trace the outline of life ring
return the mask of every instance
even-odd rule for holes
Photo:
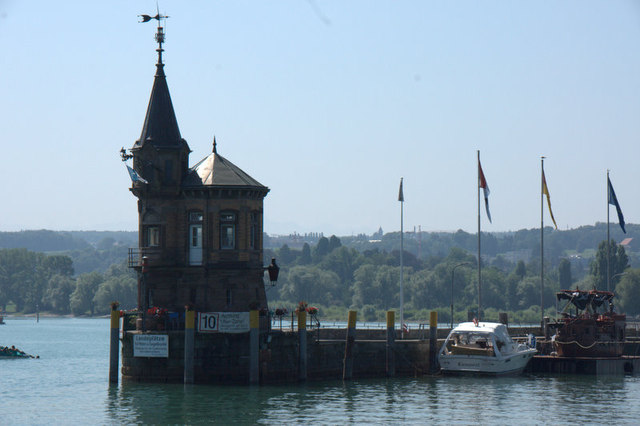
[[[408,333],[409,332],[409,328],[407,324],[405,322],[402,326],[402,329],[404,333]]]
[[[476,327],[480,326],[479,325],[479,322],[477,318],[473,318],[473,322]]]

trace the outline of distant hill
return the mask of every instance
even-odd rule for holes
[[[121,231],[117,232],[107,231],[62,231],[40,230],[26,230],[17,232],[0,232],[0,248],[25,248],[31,251],[38,252],[55,252],[86,249],[92,247],[98,247],[101,241],[110,242],[106,245],[113,245],[113,243],[127,244],[133,246],[137,245],[137,232],[129,232]]]

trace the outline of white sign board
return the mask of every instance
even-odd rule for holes
[[[198,313],[198,331],[204,333],[246,333],[250,331],[249,312],[210,312],[208,313]]]
[[[134,357],[151,357],[168,358],[168,335],[133,335],[134,353]]]

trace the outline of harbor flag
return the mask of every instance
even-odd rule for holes
[[[398,201],[403,202],[404,202],[403,187],[403,178],[401,178],[401,180],[399,190]]]
[[[128,171],[132,182],[134,182],[138,181],[143,183],[148,184],[148,181],[147,181],[143,178],[132,168],[128,165],[126,165]]]
[[[609,178],[607,176],[608,184],[608,204],[615,205],[618,217],[620,226],[625,234],[626,232],[625,227],[625,223],[623,215],[619,204],[616,195]]]
[[[542,170],[542,191],[544,195],[546,195],[547,199],[548,207],[550,215],[555,227],[555,229],[557,229],[557,225],[554,216],[552,212],[550,200],[550,196],[545,177],[544,170]]]
[[[486,214],[491,224],[492,221],[488,202],[488,198],[490,191],[483,172],[479,158],[478,159],[478,172],[479,188],[483,189],[485,202]]]

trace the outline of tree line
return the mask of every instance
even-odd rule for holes
[[[26,314],[38,312],[50,312],[56,314],[92,315],[108,313],[111,301],[119,301],[124,310],[135,308],[137,301],[137,281],[135,275],[127,268],[125,263],[113,264],[103,273],[95,271],[74,275],[73,261],[70,256],[59,254],[48,255],[19,248],[17,249],[0,249],[0,308],[5,312],[11,304],[12,310]]]
[[[399,308],[400,252],[395,247],[398,234],[383,234],[380,229],[374,242],[362,236],[337,238],[320,236],[315,244],[304,243],[300,248],[294,249],[285,244],[275,249],[265,249],[265,265],[275,256],[281,269],[278,285],[268,289],[267,294],[271,308],[285,307],[294,308],[300,300],[321,307],[321,315],[343,318],[346,310],[356,308],[369,319],[382,319],[384,310]],[[46,253],[19,248],[0,249],[0,310],[10,308],[25,313],[47,311],[58,314],[91,315],[106,313],[111,302],[117,300],[125,310],[136,306],[137,286],[135,273],[126,267],[127,248],[132,242],[118,242],[111,235],[95,233],[93,243],[82,244],[79,235],[63,233],[62,243],[67,244],[70,236],[75,241],[70,250]],[[427,311],[435,309],[440,312],[441,321],[448,321],[452,294],[456,321],[465,319],[467,311],[477,310],[477,260],[467,233],[459,232],[446,234],[433,234],[423,240],[422,252],[415,250],[416,238],[407,238],[403,254],[404,266],[404,307],[409,318],[428,317]],[[483,233],[483,317],[496,316],[499,311],[511,311],[514,318],[537,320],[540,316],[540,252],[532,249],[527,260],[512,260],[499,250],[484,257],[485,237]],[[578,240],[593,239],[597,225],[582,237],[572,231],[553,231],[554,238],[545,238],[545,249],[549,240],[556,241],[555,257],[547,253],[545,257],[544,298],[549,314],[553,316],[556,290],[576,287],[606,289],[606,242],[602,241],[591,248],[590,261],[575,255],[574,244]],[[640,299],[640,271],[628,266],[636,261],[633,253],[627,253],[621,245],[611,242],[612,289],[618,294],[618,306],[629,314],[640,314],[640,306],[632,302]],[[521,247],[520,243],[498,243],[500,249]],[[533,231],[526,230],[518,233],[527,240],[532,239]],[[51,236],[50,231],[33,231],[40,235]],[[631,235],[636,225],[628,225],[627,229]],[[28,240],[32,240],[32,233],[22,233]],[[560,240],[569,247],[561,250]],[[558,235],[569,232],[570,236]]]
[[[314,247],[305,243],[299,251],[286,246],[265,253],[266,257],[275,256],[281,268],[278,285],[267,292],[271,307],[292,306],[302,300],[320,307],[322,311],[336,313],[336,307],[359,310],[369,320],[382,320],[384,310],[399,308],[400,280],[400,251],[373,249],[361,251],[343,245],[337,236],[322,237]],[[452,246],[446,255],[434,255],[421,259],[407,251],[403,252],[403,278],[404,309],[409,318],[426,318],[429,310],[438,310],[441,321],[450,321],[450,306],[453,301],[455,321],[465,320],[468,311],[477,312],[478,294],[477,256],[463,248]],[[522,260],[511,262],[500,256],[485,259],[483,255],[482,283],[483,317],[497,317],[498,312],[507,311],[515,318],[526,322],[538,321],[540,317],[540,256],[533,257],[527,262]],[[572,273],[575,268],[569,258],[545,259],[544,272],[544,293],[545,315],[555,316],[555,294],[559,289],[581,288],[606,290],[606,240],[599,244],[594,259],[587,265],[586,272],[577,277]],[[633,302],[640,296],[640,270],[630,269],[628,256],[622,246],[611,241],[611,262],[612,288],[618,295],[618,305],[629,314],[640,314],[640,307]]]

